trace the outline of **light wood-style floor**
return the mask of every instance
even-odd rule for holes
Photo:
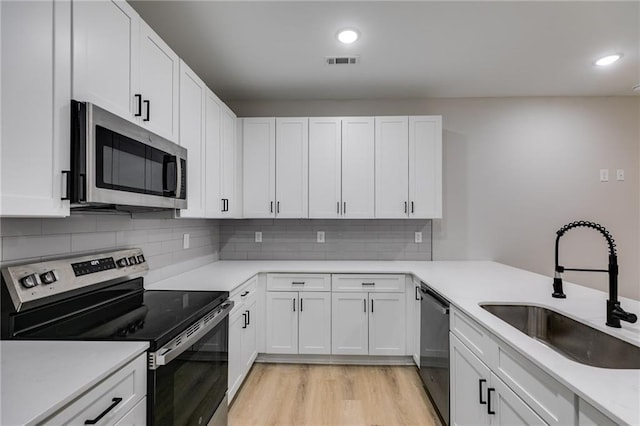
[[[299,425],[441,425],[429,399],[424,390],[416,369],[411,367],[271,364],[256,363],[233,402],[229,414],[229,426]]]

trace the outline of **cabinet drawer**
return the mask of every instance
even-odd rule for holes
[[[366,275],[360,274],[332,274],[332,291],[337,292],[351,292],[355,291],[378,292],[405,292],[405,275],[392,275],[370,274]]]
[[[491,369],[495,369],[496,374],[549,425],[559,425],[574,424],[575,419],[574,398],[574,393],[522,356],[501,342],[495,342],[497,355],[495,359],[496,365]]]
[[[102,426],[115,424],[144,398],[146,394],[147,377],[146,351],[131,362],[115,372],[69,405],[47,420],[46,423],[59,425],[66,424],[83,424],[87,420],[97,419],[102,413],[107,412],[98,423]]]
[[[267,291],[331,291],[331,274],[286,274],[267,274]]]
[[[452,307],[450,310],[450,331],[456,335],[475,355],[484,360],[485,363],[490,364],[489,359],[493,353],[491,350],[493,345],[493,341],[490,335],[486,332],[484,328],[468,317]]]
[[[234,306],[231,312],[231,314],[241,309],[244,304],[254,299],[256,294],[258,277],[256,275],[231,291],[229,299],[234,302]]]

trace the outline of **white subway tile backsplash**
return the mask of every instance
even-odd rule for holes
[[[2,237],[2,249],[3,261],[55,255],[69,253],[71,249],[71,234],[63,234],[59,235],[22,236],[14,237]]]
[[[40,235],[42,234],[42,219],[22,218],[2,218],[0,221],[0,236],[5,237],[19,236]]]
[[[97,216],[93,214],[88,214],[84,215],[75,215],[65,218],[60,218],[42,219],[42,235],[51,234],[68,234],[73,233],[96,232],[97,228]]]
[[[93,233],[79,233],[71,234],[71,252],[76,252],[89,251],[103,249],[110,249],[116,247],[116,234],[113,232],[95,232]]]
[[[116,232],[116,243],[118,247],[129,247],[137,244],[144,243],[148,242],[148,230],[135,230],[133,231],[120,231]]]

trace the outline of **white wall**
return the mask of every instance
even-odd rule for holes
[[[433,221],[433,259],[490,259],[547,275],[553,274],[555,230],[568,222],[581,219],[599,222],[609,229],[616,240],[620,267],[620,295],[640,299],[640,119],[640,97],[546,98],[419,99],[413,100],[296,101],[247,101],[229,102],[230,107],[240,116],[313,116],[443,114],[444,144],[444,219]],[[591,230],[572,230],[561,241],[561,263],[568,267],[607,268],[607,253],[604,239]],[[566,279],[607,291],[607,276],[599,273],[567,273]],[[609,168],[610,182],[598,182],[601,168]],[[625,169],[625,182],[615,181],[615,169]]]

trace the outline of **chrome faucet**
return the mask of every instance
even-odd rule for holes
[[[553,283],[553,292],[552,297],[557,298],[566,298],[563,289],[562,272],[569,271],[606,272],[609,276],[609,298],[606,304],[607,313],[606,316],[606,325],[617,328],[621,328],[620,320],[632,323],[637,322],[637,316],[622,309],[618,300],[618,269],[616,249],[616,245],[612,236],[603,226],[593,222],[583,221],[575,221],[564,226],[558,230],[555,245],[555,271]],[[609,250],[609,264],[607,270],[597,269],[575,268],[569,268],[559,265],[558,252],[560,238],[569,230],[578,227],[585,227],[593,229],[601,233],[607,241]]]

